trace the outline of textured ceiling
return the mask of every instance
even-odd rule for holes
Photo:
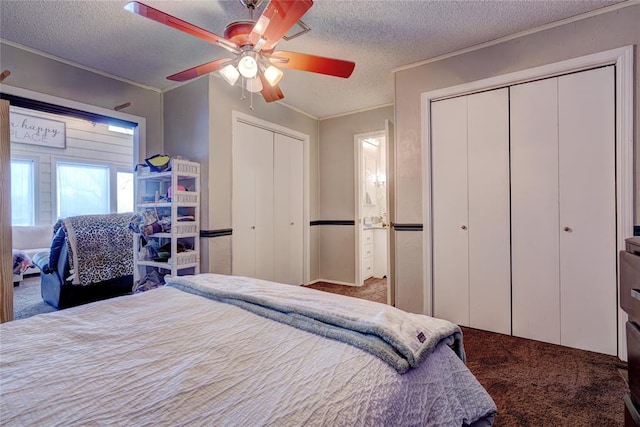
[[[284,103],[318,118],[346,113],[392,103],[393,99],[392,69],[442,55],[615,4],[621,0],[509,0],[475,1],[315,0],[314,6],[301,18],[312,31],[294,40],[279,42],[278,49],[350,60],[356,63],[355,71],[349,80],[287,69],[280,85],[285,95]],[[92,69],[164,91],[177,83],[166,80],[166,76],[209,61],[229,55],[225,50],[189,35],[127,12],[123,8],[127,1],[70,1],[0,0],[0,38]],[[236,0],[189,0],[175,1],[141,0],[149,5],[220,35],[229,21],[248,18],[248,11]]]

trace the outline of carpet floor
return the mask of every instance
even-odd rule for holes
[[[496,402],[498,410],[495,426],[624,426],[624,408],[623,397],[629,391],[620,371],[626,369],[626,364],[616,357],[510,336],[467,328],[463,328],[463,341],[467,356],[467,365]]]
[[[14,294],[14,320],[30,317],[38,314],[56,311],[56,309],[43,301],[41,296],[40,281],[40,276],[31,276],[22,281],[19,286],[14,286],[13,290]]]
[[[387,304],[387,282],[386,278],[370,278],[364,281],[363,286],[352,286],[342,285],[325,282],[318,282],[307,286],[307,287],[323,291],[345,295]]]

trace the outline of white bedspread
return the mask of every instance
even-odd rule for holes
[[[262,316],[285,323],[310,332],[348,343],[376,355],[402,373],[419,365],[442,340],[453,348],[464,363],[465,359],[460,327],[446,320],[406,312],[389,305],[325,292],[320,292],[300,286],[293,286],[254,278],[206,273],[197,275],[165,277],[166,283],[185,291],[239,306]]]
[[[149,426],[251,426],[255,425],[296,426],[308,425],[345,426],[415,425],[456,426],[495,413],[495,404],[458,357],[445,345],[439,345],[421,366],[402,375],[374,356],[350,345],[306,332],[259,316],[232,305],[214,301],[169,287],[163,287],[143,293],[95,303],[0,325],[0,419],[3,426],[86,426],[90,425]]]

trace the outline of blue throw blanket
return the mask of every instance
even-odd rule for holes
[[[401,373],[419,365],[441,341],[446,342],[464,362],[465,360],[461,331],[458,326],[445,320],[406,312],[387,305],[355,298],[318,291],[299,286],[287,285],[251,278],[211,274],[201,274],[194,276],[165,276],[166,283],[181,290],[238,306],[263,316],[307,331],[350,344],[375,355]]]

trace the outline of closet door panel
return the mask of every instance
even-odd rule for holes
[[[512,258],[512,303],[513,317],[512,321],[513,335],[556,344],[560,344],[560,283],[559,278],[558,151],[557,79],[553,78],[510,87],[511,123],[511,194]]]
[[[506,334],[511,334],[511,280],[510,261],[509,158],[509,134],[508,89],[504,88],[468,96],[468,203],[469,299],[469,319],[471,327]]]
[[[238,122],[236,135],[233,145],[233,168],[232,215],[233,221],[232,258],[232,274],[237,275],[255,277],[255,216],[257,209],[255,197],[256,189],[255,185],[256,181],[255,173],[256,169],[253,143],[254,139],[254,127]]]
[[[432,184],[433,256],[433,287],[434,315],[464,326],[469,326],[469,281],[468,264],[469,260],[468,245],[467,164],[467,97],[461,97],[431,103],[432,123]]]
[[[617,294],[616,275],[616,213],[614,109],[614,67],[607,67],[559,77],[560,199],[561,318],[562,345],[615,355],[617,351],[616,326]]]
[[[266,280],[274,280],[274,256],[273,252],[274,230],[274,180],[273,157],[273,132],[253,126],[253,148],[255,176],[255,201],[256,205],[255,218],[255,237],[256,269],[254,277]]]
[[[303,210],[303,145],[301,141],[281,134],[274,134],[274,141],[274,280],[278,282],[298,285],[303,283],[303,230],[302,226]]]
[[[291,178],[289,184],[290,188],[289,209],[290,214],[289,235],[290,246],[289,273],[289,283],[296,285],[304,284],[304,230],[303,226],[304,210],[304,146],[302,141],[291,139],[290,144],[290,162]]]

